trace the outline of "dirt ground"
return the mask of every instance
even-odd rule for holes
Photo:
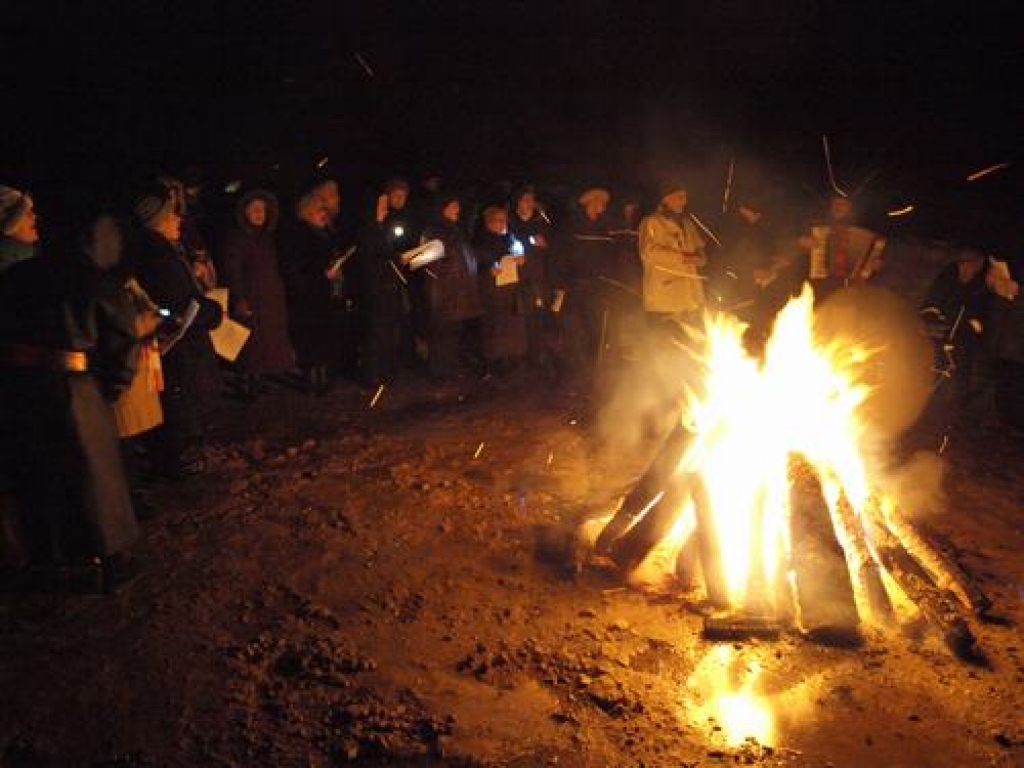
[[[487,382],[463,393],[411,381],[388,388],[372,410],[369,393],[345,385],[323,400],[280,388],[255,406],[226,402],[207,453],[213,468],[205,477],[156,492],[163,512],[146,527],[137,552],[145,571],[113,597],[0,596],[0,743],[6,766],[191,766],[457,765],[474,766],[722,766],[1024,766],[1024,557],[1023,447],[1007,439],[952,445],[946,504],[930,513],[926,525],[994,599],[996,620],[973,624],[988,663],[966,665],[928,633],[871,634],[860,651],[825,647],[789,635],[778,641],[716,644],[701,639],[702,618],[692,601],[676,596],[652,597],[624,587],[612,573],[572,567],[567,532],[614,497],[646,461],[642,450],[624,460],[596,441],[584,399],[530,382]]]

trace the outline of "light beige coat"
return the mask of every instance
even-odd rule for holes
[[[643,295],[644,309],[650,312],[679,313],[699,311],[704,308],[704,294],[703,281],[696,268],[704,261],[705,242],[692,220],[684,219],[682,225],[672,218],[659,211],[648,216],[641,222],[639,240],[640,255],[643,267]]]

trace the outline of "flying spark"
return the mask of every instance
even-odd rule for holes
[[[837,185],[835,178],[831,157],[830,148],[827,136],[823,134],[822,139],[824,152],[829,179],[830,184],[833,190],[839,195],[843,197],[848,197],[849,195]]]
[[[728,208],[728,204],[733,184],[735,168],[735,158],[730,159],[730,160],[726,183],[723,196],[722,212],[726,213]]]
[[[967,182],[973,182],[991,174],[1007,168],[1010,166],[1010,162],[1002,162],[979,170],[965,177]]]
[[[912,213],[915,209],[915,205],[906,205],[904,207],[887,212],[887,216],[892,217],[897,217],[906,215]]]
[[[699,219],[696,215],[691,212],[689,215],[693,221],[704,233],[708,235],[714,243],[720,247],[723,247],[722,243],[712,230]]]
[[[369,405],[369,408],[373,409],[381,397],[383,393],[385,388],[385,384],[381,384],[377,390]]]
[[[359,52],[354,52],[354,56],[357,61],[369,77],[374,77],[374,71],[363,57]]]
[[[481,442],[477,448],[473,456],[473,459],[478,459],[482,453],[485,443]]]

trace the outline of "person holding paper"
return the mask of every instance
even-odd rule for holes
[[[263,190],[252,190],[241,197],[235,209],[236,226],[227,233],[224,243],[224,262],[231,303],[231,315],[252,331],[239,362],[243,397],[252,397],[258,394],[260,377],[285,373],[294,365],[295,355],[288,334],[287,300],[280,272],[278,251],[274,235],[278,220],[278,203],[275,196]]]
[[[298,365],[306,378],[310,393],[320,396],[325,395],[329,387],[328,367],[334,357],[336,338],[333,322],[330,267],[336,258],[334,239],[329,229],[329,214],[318,195],[309,193],[300,198],[295,207],[295,220],[284,238],[281,256],[281,269],[287,291],[290,334],[296,353]]]
[[[449,194],[439,196],[435,212],[435,221],[425,228],[423,236],[425,242],[434,239],[440,240],[444,247],[444,257],[424,269],[428,270],[424,284],[428,315],[428,367],[430,378],[440,380],[454,372],[458,367],[460,346],[465,360],[473,353],[467,346],[470,336],[469,322],[480,317],[482,311],[474,253],[460,227],[461,204],[459,197]]]
[[[414,348],[410,292],[410,275],[401,259],[401,254],[415,247],[419,241],[419,232],[408,208],[409,184],[402,179],[391,179],[377,199],[373,217],[364,227],[355,256],[360,285],[366,331],[362,360],[362,378],[365,385],[375,387],[390,380],[395,371],[398,352],[410,363]]]
[[[545,363],[544,327],[550,301],[548,289],[548,255],[552,237],[551,228],[539,209],[534,186],[524,185],[513,196],[513,207],[509,215],[509,230],[522,245],[525,261],[519,275],[519,282],[522,305],[527,319],[527,337],[529,358],[532,364],[539,366]]]
[[[206,409],[220,391],[221,379],[209,332],[221,324],[223,313],[218,303],[206,297],[180,244],[181,220],[170,195],[164,189],[156,189],[138,198],[133,210],[140,227],[130,242],[128,257],[142,287],[156,304],[177,317],[183,317],[193,303],[198,308],[192,323],[170,350],[161,349],[164,384],[161,400],[165,423],[155,431],[152,445],[156,473],[169,480],[176,480],[201,468],[195,463],[184,463],[183,456],[186,448],[201,437]]]
[[[490,368],[497,371],[509,368],[526,355],[526,334],[525,315],[520,305],[518,285],[518,271],[525,261],[523,255],[513,253],[514,240],[508,230],[508,212],[503,206],[489,205],[482,213],[482,225],[473,242],[478,272],[478,281],[483,309],[483,355]]]

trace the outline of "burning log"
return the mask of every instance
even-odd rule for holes
[[[940,633],[949,648],[960,658],[972,658],[976,652],[976,641],[953,593],[936,585],[927,571],[887,525],[884,514],[876,503],[869,504],[863,516],[866,527],[880,561],[910,600],[915,604],[925,617]]]
[[[660,501],[658,496],[667,492],[667,488],[680,465],[683,455],[694,437],[680,422],[667,437],[645,472],[626,495],[612,519],[603,529],[595,544],[596,551],[603,555],[609,555],[613,544]]]
[[[709,617],[705,619],[703,629],[704,637],[711,640],[739,640],[752,638],[769,639],[777,639],[781,631],[781,624],[777,619],[770,617],[742,615],[729,615],[718,617]]]
[[[859,645],[862,640],[859,629],[859,619],[850,576],[843,550],[836,537],[829,508],[817,472],[802,456],[791,454],[789,460],[792,560],[800,624],[808,636],[819,641],[839,645]]]
[[[913,524],[900,518],[898,514],[888,514],[884,508],[883,513],[887,527],[894,533],[901,543],[928,572],[936,585],[940,588],[952,592],[964,606],[979,616],[986,616],[992,607],[992,602],[976,582],[967,575],[958,564],[938,548],[926,540]]]
[[[862,524],[846,497],[842,495],[836,504],[832,515],[833,523],[846,557],[848,567],[853,583],[855,598],[863,602],[862,611],[879,625],[887,627],[895,623],[895,613],[882,579],[879,565],[869,549]]]
[[[696,517],[696,532],[700,558],[701,569],[709,602],[714,606],[720,608],[727,608],[730,602],[727,584],[722,564],[720,544],[711,504],[704,481],[699,475],[692,474],[689,485],[691,489]]]
[[[657,495],[646,511],[621,537],[611,543],[608,553],[612,560],[625,572],[629,572],[636,568],[669,533],[682,513],[685,504],[690,494],[686,478],[674,477],[668,481],[668,488]]]

